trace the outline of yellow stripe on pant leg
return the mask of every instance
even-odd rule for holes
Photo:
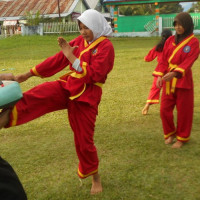
[[[170,82],[168,80],[166,83],[166,94],[169,95],[170,93]]]

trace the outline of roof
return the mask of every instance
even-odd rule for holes
[[[34,15],[38,10],[40,13],[40,15],[51,17],[58,17],[58,12],[59,14],[58,7],[58,0],[12,0],[8,1],[0,1],[0,20],[14,20],[22,18],[27,15],[26,14],[26,13],[31,11]],[[67,16],[73,12],[73,10],[76,6],[79,1],[80,0],[59,0],[60,14],[63,18],[63,16]]]

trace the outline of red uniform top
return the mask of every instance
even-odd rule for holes
[[[69,65],[70,72],[65,75],[59,80],[63,88],[70,92],[70,99],[73,100],[86,102],[92,105],[98,105],[100,101],[102,93],[101,85],[105,83],[107,78],[107,74],[112,70],[114,63],[114,49],[112,43],[105,37],[101,37],[96,40],[90,44],[87,43],[81,35],[70,42],[70,46],[78,46],[80,47],[74,50],[74,55],[80,59],[80,65],[82,69],[82,72],[78,72],[73,69],[71,64],[65,56],[62,51],[47,59],[30,70],[33,75],[44,77],[49,77],[55,74],[63,69]]]
[[[199,54],[199,42],[197,38],[195,38],[193,34],[186,38],[180,43],[177,46],[175,43],[175,36],[172,36],[168,38],[166,42],[163,50],[163,54],[162,58],[153,74],[153,75],[158,76],[162,76],[166,73],[170,71],[173,71],[181,73],[182,77],[177,80],[176,87],[178,88],[182,88],[189,89],[193,87],[193,83],[192,74],[191,68],[196,59],[198,58]]]
[[[159,62],[162,58],[162,52],[160,52],[156,51],[156,46],[152,48],[144,58],[144,59],[146,62],[150,62],[153,61],[157,56],[157,62]]]

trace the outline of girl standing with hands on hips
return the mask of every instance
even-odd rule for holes
[[[190,15],[186,12],[182,12],[177,15],[174,20],[173,24],[176,32],[175,36],[171,36],[166,42],[163,50],[163,54],[162,59],[158,64],[157,71],[154,72],[154,75],[158,77],[157,83],[157,87],[161,88],[163,84],[163,90],[161,100],[161,104],[160,113],[164,132],[165,144],[172,144],[176,137],[176,142],[172,146],[172,148],[180,148],[184,143],[189,141],[192,125],[193,118],[194,96],[194,88],[193,83],[192,72],[191,68],[195,61],[199,55],[199,43],[198,39],[194,37],[193,31],[194,27],[193,21]],[[177,124],[175,127],[174,120],[173,111],[176,105],[177,112]]]
[[[42,78],[49,77],[69,66],[70,72],[64,75],[58,80],[50,82],[46,82],[31,89],[23,94],[23,97],[12,109],[4,111],[7,113],[0,117],[0,127],[8,127],[20,125],[26,123],[47,113],[63,109],[67,109],[69,122],[74,133],[74,138],[76,150],[79,159],[78,174],[81,179],[92,176],[92,181],[91,194],[102,192],[102,186],[98,170],[99,162],[96,148],[93,141],[96,117],[98,113],[98,106],[101,100],[102,92],[102,87],[106,81],[108,73],[112,70],[114,63],[114,48],[108,37],[112,35],[112,30],[103,16],[95,10],[89,9],[82,13],[78,20],[79,27],[81,35],[68,43],[62,38],[57,38],[62,51],[53,56],[48,58],[41,63],[34,67],[29,72],[16,76],[17,82],[22,82],[33,76],[44,77]]]

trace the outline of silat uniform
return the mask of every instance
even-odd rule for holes
[[[151,104],[157,104],[159,103],[160,89],[161,88],[157,88],[156,84],[157,80],[157,76],[154,76],[154,78],[151,89],[150,90],[146,103]],[[149,52],[144,58],[144,59],[146,62],[150,62],[154,60],[157,56],[157,62],[159,62],[162,58],[162,52],[160,52],[156,51],[156,46],[152,48]]]
[[[112,43],[105,37],[100,37],[89,45],[85,40],[80,36],[70,42],[70,46],[78,46],[80,47],[74,50],[74,55],[80,59],[80,65],[83,71],[79,72],[74,70],[62,51],[51,57],[50,57],[30,70],[33,75],[45,78],[53,75],[62,70],[69,64],[70,72],[63,76],[59,80],[44,83],[33,88],[23,94],[23,98],[14,106],[10,116],[11,120],[7,127],[23,124],[50,112],[68,108],[68,116],[71,127],[74,133],[74,137],[76,150],[79,160],[78,174],[80,178],[85,178],[90,175],[97,173],[99,162],[95,145],[93,140],[95,123],[98,112],[98,106],[100,102],[102,93],[102,86],[105,82],[107,78],[107,74],[112,70],[114,62],[114,51]]]
[[[181,42],[177,46],[175,43],[175,36],[172,36],[167,40],[163,50],[163,59],[159,64],[156,70],[153,74],[156,76],[162,76],[168,72],[172,71],[181,73],[181,78],[174,78],[169,82],[163,81],[163,91],[161,101],[161,106],[160,111],[164,132],[164,136],[166,140],[169,136],[176,135],[177,140],[182,142],[186,142],[190,139],[190,135],[192,126],[193,115],[194,99],[193,83],[192,72],[191,68],[193,64],[199,55],[199,43],[198,39],[194,37],[194,34],[192,34],[187,37]],[[177,127],[175,127],[173,119],[173,110],[176,105],[177,111]]]

